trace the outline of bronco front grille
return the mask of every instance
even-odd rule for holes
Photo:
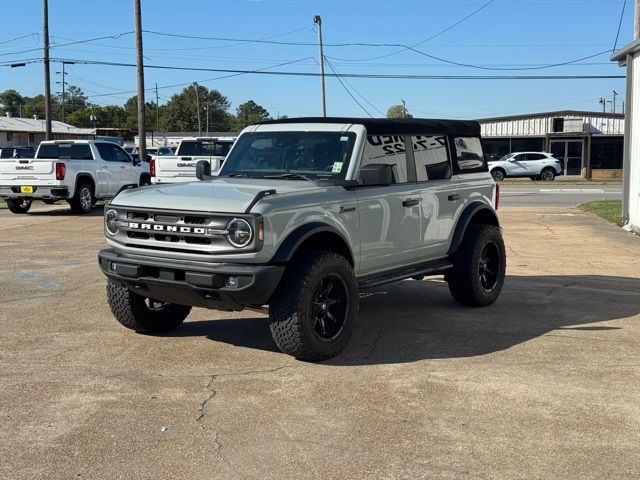
[[[151,250],[172,251],[184,253],[211,254],[247,251],[253,250],[258,246],[255,239],[246,247],[239,249],[232,246],[227,240],[227,225],[234,218],[241,217],[250,222],[256,232],[257,217],[253,216],[210,213],[202,214],[191,212],[169,211],[154,212],[150,210],[107,206],[106,211],[115,210],[118,214],[119,232],[113,236],[106,233],[108,237],[127,246]]]

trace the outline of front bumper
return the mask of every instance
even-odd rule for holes
[[[198,262],[183,262],[125,254],[112,249],[103,249],[98,255],[101,270],[108,278],[125,286],[135,293],[150,298],[171,303],[228,311],[238,311],[247,306],[257,307],[268,303],[284,272],[284,266],[276,265],[256,265],[227,263],[205,264]],[[235,286],[229,286],[229,277],[235,278]]]
[[[67,186],[33,186],[33,193],[27,194],[20,192],[20,186],[14,186],[0,185],[0,198],[22,198],[45,199],[53,199],[57,200],[69,198],[69,190]]]

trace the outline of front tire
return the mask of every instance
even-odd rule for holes
[[[84,182],[79,184],[73,198],[69,201],[72,211],[77,214],[90,214],[93,208],[94,194],[93,189],[89,183]]]
[[[356,322],[358,306],[358,288],[353,270],[349,262],[340,255],[330,252],[312,251],[298,258],[296,263],[292,263],[282,280],[269,305],[270,327],[273,337],[280,350],[301,360],[318,361],[329,359],[340,353],[347,346]]]
[[[138,295],[132,292],[127,288],[110,280],[107,284],[107,298],[111,311],[120,324],[136,332],[150,334],[162,333],[174,330],[186,319],[192,307],[161,302]]]
[[[15,214],[26,214],[30,209],[32,204],[32,200],[27,198],[19,198],[15,199],[11,198],[7,198],[5,201],[10,211]]]
[[[493,176],[494,181],[503,181],[506,176],[506,174],[503,169],[497,168],[491,171],[492,178]]]
[[[506,259],[504,242],[499,227],[483,224],[471,224],[467,230],[463,244],[453,259],[454,268],[446,274],[445,279],[447,280],[450,292],[455,300],[464,305],[477,307],[490,305],[495,302],[500,294],[504,283],[506,267]]]

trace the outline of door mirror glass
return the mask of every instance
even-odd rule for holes
[[[211,176],[211,165],[209,161],[203,160],[199,160],[196,165],[196,175],[197,179],[202,181],[206,179]]]
[[[360,168],[359,172],[359,176],[362,186],[387,186],[393,184],[393,165],[389,164],[369,164]]]

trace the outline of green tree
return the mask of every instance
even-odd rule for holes
[[[22,108],[24,104],[25,98],[20,95],[15,89],[10,89],[0,93],[0,113],[4,116],[7,112],[13,116],[19,116]]]
[[[413,118],[413,116],[407,112],[406,107],[401,104],[393,105],[388,109],[387,114],[387,118]]]
[[[236,112],[235,123],[234,121],[235,130],[240,131],[246,126],[262,122],[270,118],[269,112],[264,108],[253,101],[254,100],[250,100],[237,107]]]
[[[228,131],[231,126],[231,117],[228,112],[230,101],[217,90],[210,90],[203,86],[198,86],[197,90],[193,85],[172,96],[162,110],[162,119],[161,123],[163,130],[171,131],[194,132],[198,131],[198,114],[196,106],[198,102],[201,109],[201,126],[204,132],[206,128],[206,119],[208,114],[210,131]]]

